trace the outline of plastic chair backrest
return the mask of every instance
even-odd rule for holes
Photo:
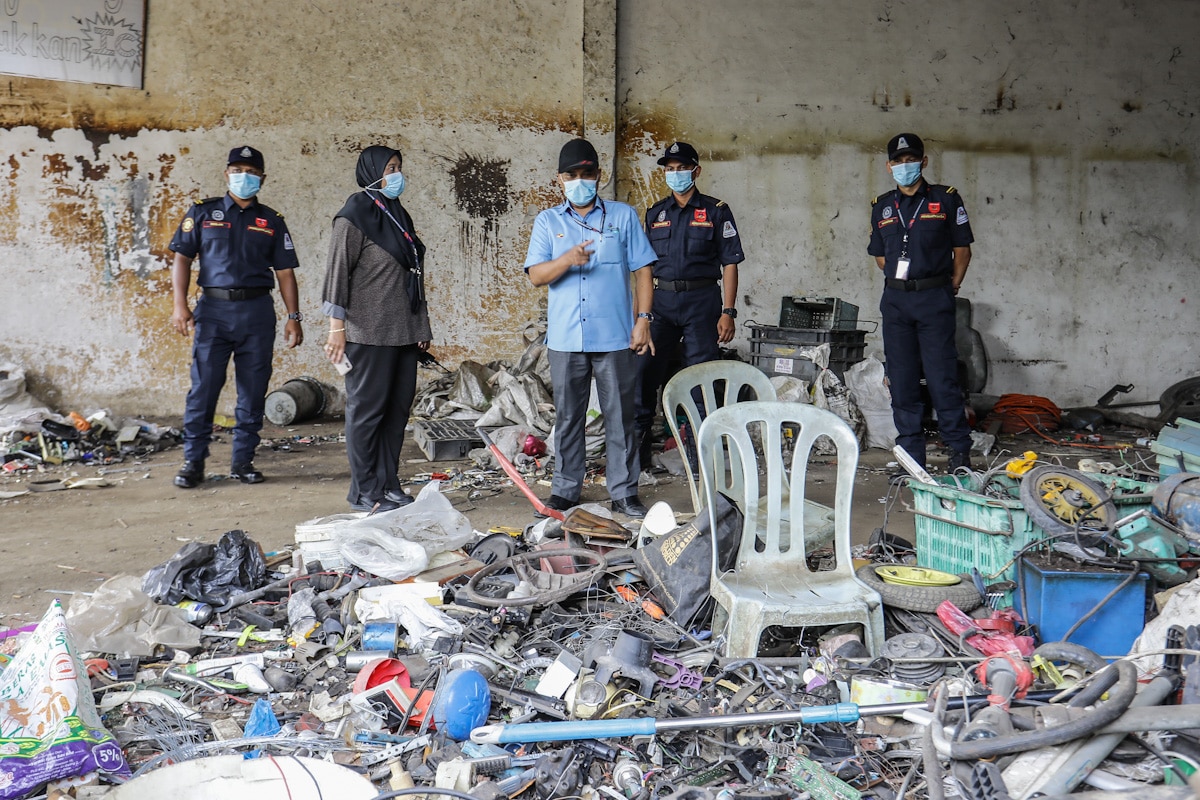
[[[773,401],[777,396],[768,376],[756,367],[742,362],[730,360],[715,360],[684,368],[669,380],[663,391],[662,405],[665,418],[677,444],[681,444],[679,424],[677,418],[679,409],[683,411],[694,444],[705,415],[721,407],[728,407],[738,403],[742,391],[748,388],[758,401]],[[699,476],[695,474],[685,452],[683,462],[695,513],[699,514],[703,506],[703,495],[699,487]],[[737,491],[740,470],[734,470],[733,485],[724,487],[728,491]],[[696,393],[700,393],[700,404],[697,403]]]
[[[837,481],[834,505],[834,550],[837,564],[834,571],[854,575],[850,552],[850,510],[859,450],[857,439],[848,425],[833,413],[808,404],[769,401],[740,403],[717,410],[708,416],[700,430],[699,457],[706,499],[710,508],[727,462],[730,468],[740,467],[743,496],[733,498],[744,511],[744,522],[736,569],[753,568],[756,563],[789,564],[799,571],[807,572],[803,507],[808,461],[814,443],[821,435],[829,438],[836,447]],[[784,464],[784,426],[791,431],[791,465]],[[762,464],[755,443],[755,432],[760,440]],[[720,580],[714,558],[713,579]]]

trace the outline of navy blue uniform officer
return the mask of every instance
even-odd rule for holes
[[[868,251],[885,277],[881,302],[882,330],[897,441],[919,464],[926,465],[926,443],[922,422],[924,407],[920,392],[920,379],[924,376],[944,444],[950,449],[949,468],[970,467],[970,431],[966,421],[962,392],[957,382],[955,299],[970,263],[973,238],[964,204],[954,187],[927,183],[922,174],[928,163],[922,140],[913,133],[902,133],[889,140],[887,166],[898,187],[873,200],[870,241]]]
[[[213,420],[231,355],[234,361],[237,398],[230,476],[244,483],[259,483],[265,479],[252,463],[263,422],[267,389],[271,377],[276,318],[271,289],[277,280],[288,317],[284,332],[289,349],[303,343],[297,284],[293,273],[298,262],[290,235],[282,216],[255,198],[265,178],[264,159],[259,150],[246,146],[231,149],[225,172],[229,190],[225,195],[196,202],[183,218],[169,246],[174,253],[172,270],[173,292],[172,325],[181,336],[193,335],[191,387],[186,400],[184,418],[184,463],[173,482],[181,488],[193,488],[204,480]],[[202,291],[193,313],[188,300],[192,263],[199,257],[197,282]]]
[[[636,414],[642,466],[649,466],[650,436],[659,390],[669,377],[668,366],[676,343],[683,339],[683,367],[719,359],[719,346],[732,340],[736,330],[736,305],[739,265],[745,257],[732,211],[725,202],[700,192],[695,184],[702,171],[696,149],[687,142],[673,142],[657,162],[664,170],[664,176],[671,193],[646,211],[645,229],[658,258],[653,268],[654,288],[651,333],[658,353],[639,359],[642,374]]]

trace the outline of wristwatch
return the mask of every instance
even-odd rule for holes
[[[292,320],[299,322],[302,321],[302,314],[299,312],[295,312],[287,314],[287,319]]]
[[[738,315],[735,308],[729,307],[731,308],[724,308],[721,313],[730,317],[736,319]]]
[[[636,315],[638,319],[644,318],[651,322],[652,322],[654,318],[652,313],[648,312],[640,312]]]

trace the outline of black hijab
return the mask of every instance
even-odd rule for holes
[[[405,270],[420,272],[426,248],[414,232],[411,218],[398,199],[388,199],[380,192],[384,170],[389,160],[394,156],[403,157],[399,151],[385,146],[372,145],[364,149],[359,157],[356,169],[356,179],[359,186],[365,189],[350,196],[335,217],[344,217],[370,240],[391,254]]]

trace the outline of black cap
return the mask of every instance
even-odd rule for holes
[[[923,157],[925,151],[923,141],[914,133],[901,133],[889,140],[887,148],[889,161],[895,161],[900,155],[912,154],[919,158]]]
[[[698,154],[695,148],[691,145],[685,142],[675,142],[668,147],[662,157],[658,159],[657,164],[663,167],[669,160],[677,160],[694,166],[699,164]]]
[[[598,153],[592,144],[585,139],[579,138],[570,141],[563,146],[560,152],[558,166],[558,173],[564,173],[582,167],[599,168]]]
[[[231,165],[235,163],[246,163],[256,168],[261,171],[265,171],[263,154],[258,150],[248,146],[240,146],[231,150],[228,157],[227,165]]]

